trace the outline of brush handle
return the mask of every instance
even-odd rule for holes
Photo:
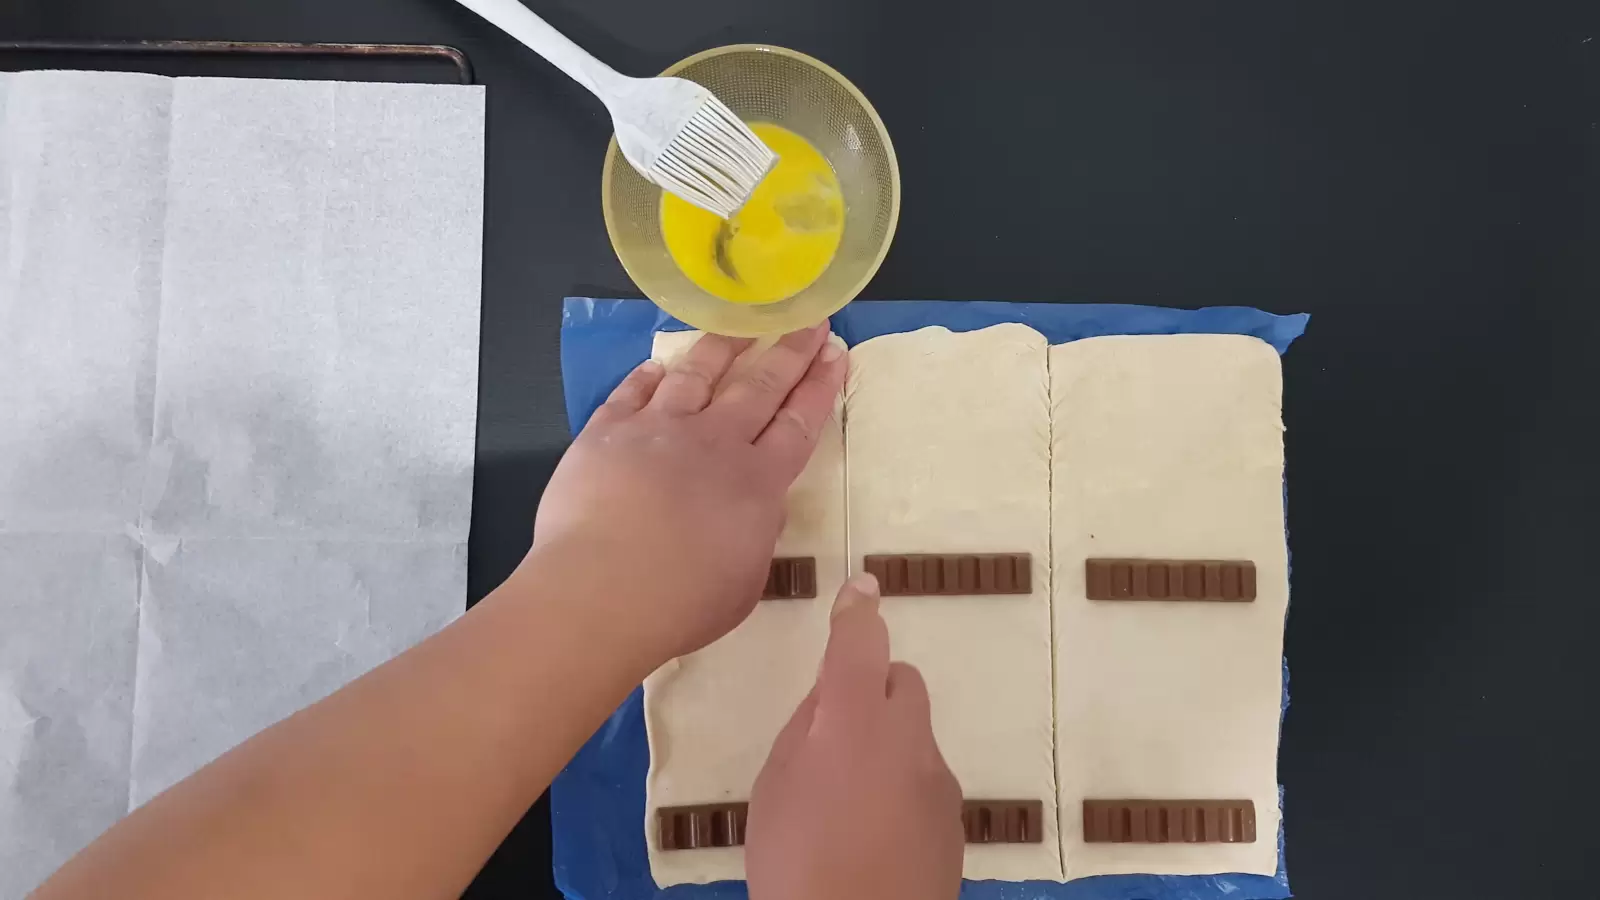
[[[540,55],[609,105],[626,78],[570,40],[517,0],[457,0],[460,4],[483,18]]]

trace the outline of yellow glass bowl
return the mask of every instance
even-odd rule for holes
[[[897,159],[883,122],[859,90],[831,67],[804,54],[775,46],[744,44],[708,49],[669,67],[662,75],[682,77],[707,87],[744,120],[773,122],[805,138],[824,155],[836,172],[845,201],[845,222],[838,251],[826,270],[813,284],[788,299],[766,304],[738,304],[721,299],[692,283],[673,262],[664,244],[660,224],[660,189],[645,180],[622,157],[613,137],[603,167],[602,205],[609,238],[622,264],[640,290],[670,314],[699,330],[744,337],[779,334],[813,325],[842,308],[859,294],[879,267],[891,243],[899,214],[900,182]]]

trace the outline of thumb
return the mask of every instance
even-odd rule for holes
[[[815,716],[818,724],[830,717],[875,713],[885,702],[890,664],[890,644],[887,626],[879,611],[879,590],[877,581],[872,575],[863,573],[852,577],[839,592],[831,616],[831,628],[816,685],[817,705]]]

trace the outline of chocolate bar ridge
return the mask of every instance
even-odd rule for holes
[[[661,850],[687,850],[718,847],[734,847],[744,845],[749,805],[743,802],[662,808],[658,810],[658,837]]]
[[[962,821],[966,842],[970,844],[1013,843],[1041,843],[1043,839],[1043,801],[994,801],[974,800],[963,803]]]
[[[984,595],[1006,595],[1032,593],[1032,563],[1030,553],[1001,553],[997,554],[899,554],[869,555],[864,558],[863,569],[877,578],[882,596]]]
[[[1256,839],[1256,816],[1253,802],[1248,800],[1084,800],[1082,806],[1084,843],[1254,843]]]
[[[1086,597],[1090,600],[1154,600],[1248,602],[1256,599],[1256,568],[1252,561],[1156,559],[1122,559],[1090,558],[1085,561]]]
[[[760,600],[787,600],[816,598],[817,594],[816,560],[812,557],[796,557],[792,558],[776,558],[771,561],[768,578],[761,596]]]

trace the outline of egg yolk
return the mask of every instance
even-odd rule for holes
[[[751,128],[779,159],[740,210],[728,221],[666,192],[661,195],[660,222],[666,248],[679,269],[700,288],[730,302],[755,304],[775,302],[796,295],[817,279],[829,265],[840,243],[844,220],[844,204],[836,175],[826,159],[802,137],[771,123],[753,122]]]

